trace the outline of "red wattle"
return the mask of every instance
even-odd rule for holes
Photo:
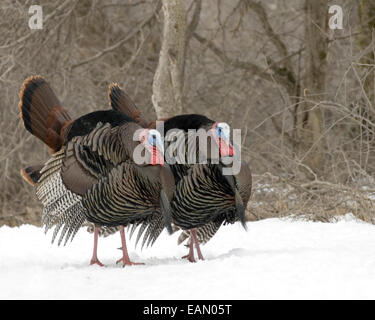
[[[164,165],[164,158],[162,154],[160,152],[156,147],[157,146],[153,146],[152,148],[151,163],[153,165],[158,165],[158,164],[162,166]]]
[[[231,144],[226,142],[221,139],[219,139],[219,152],[221,157],[230,156],[234,156],[234,150]]]

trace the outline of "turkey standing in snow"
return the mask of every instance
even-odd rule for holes
[[[91,264],[102,264],[97,257],[98,226],[120,227],[123,255],[121,260],[124,266],[134,264],[129,258],[126,246],[124,226],[142,221],[155,228],[163,228],[165,224],[171,231],[170,201],[174,191],[174,178],[168,166],[164,166],[163,147],[160,135],[156,130],[141,128],[134,120],[115,110],[95,111],[73,121],[63,108],[51,88],[43,78],[37,76],[26,79],[21,90],[19,107],[25,128],[48,146],[53,154],[41,169],[36,167],[24,171],[24,176],[38,179],[36,186],[38,199],[43,203],[42,221],[47,231],[55,224],[52,243],[62,227],[58,243],[73,237],[86,220],[95,224],[94,237],[94,249]],[[145,154],[149,161],[144,164],[134,164],[133,152],[139,145],[143,146]],[[138,141],[134,141],[134,135],[138,135]]]
[[[206,243],[217,231],[223,223],[232,223],[240,220],[245,229],[245,207],[251,195],[251,173],[249,167],[245,162],[241,162],[241,170],[237,175],[231,176],[222,175],[223,164],[209,164],[211,159],[207,159],[209,163],[205,165],[199,164],[175,164],[170,166],[175,178],[176,190],[174,197],[171,203],[173,223],[184,230],[183,236],[178,240],[182,240],[188,231],[190,235],[189,248],[189,253],[185,258],[194,263],[194,244],[196,247],[199,259],[203,259],[199,246],[199,242]],[[233,156],[234,151],[229,138],[229,126],[224,123],[218,123],[200,114],[186,114],[172,117],[164,120],[164,133],[176,129],[182,130],[185,135],[184,143],[188,142],[188,129],[203,129],[213,131],[212,137],[219,148],[220,157]],[[144,119],[134,103],[117,84],[111,84],[108,95],[110,104],[114,110],[120,111],[133,118],[141,125],[145,127],[155,127],[155,122],[149,123]],[[166,138],[164,143],[166,151],[169,145]],[[197,146],[195,149],[198,156],[199,150]],[[189,146],[185,149],[188,153]]]

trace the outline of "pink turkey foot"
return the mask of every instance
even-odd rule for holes
[[[100,262],[100,261],[97,257],[97,251],[98,239],[98,235],[99,227],[94,226],[94,242],[93,255],[90,261],[90,265],[96,264],[102,267],[104,264]]]
[[[94,258],[94,256],[90,261],[90,265],[96,264],[102,267],[105,265],[99,261],[98,258]]]
[[[197,262],[196,261],[194,257],[194,254],[192,255],[189,254],[184,256],[183,255],[182,259],[186,259],[191,262],[193,263]]]
[[[120,226],[119,228],[120,232],[122,245],[123,257],[115,262],[117,263],[117,264],[121,262],[123,263],[123,267],[125,267],[127,265],[144,265],[144,263],[142,263],[132,262],[129,257],[127,249],[125,235],[124,226]]]
[[[129,257],[123,257],[116,261],[116,265],[117,264],[121,262],[123,262],[123,267],[125,267],[127,265],[144,265],[144,263],[142,263],[134,262],[130,261]]]

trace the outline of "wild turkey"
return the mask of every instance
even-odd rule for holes
[[[126,246],[124,226],[134,223],[144,222],[156,228],[167,226],[170,232],[171,215],[169,202],[172,198],[175,187],[173,175],[168,166],[164,166],[163,147],[159,132],[155,130],[141,128],[135,121],[122,113],[115,110],[95,111],[73,121],[63,108],[51,88],[43,78],[37,76],[26,79],[21,90],[19,107],[25,128],[49,147],[53,153],[51,157],[40,170],[38,166],[23,170],[23,175],[32,182],[36,179],[37,196],[43,205],[42,221],[45,226],[46,231],[56,224],[52,238],[52,243],[61,229],[58,244],[65,240],[72,239],[86,220],[95,224],[94,235],[94,249],[91,263],[102,264],[97,257],[98,226],[111,227],[119,227],[121,235],[123,255],[122,259],[123,265],[134,264],[129,258]],[[133,153],[138,146],[143,146],[148,163],[142,164],[134,164]],[[138,141],[134,141],[133,136],[138,137]]]
[[[248,165],[242,161],[240,173],[234,176],[224,176],[221,171],[223,164],[211,164],[209,158],[207,165],[174,164],[170,166],[175,178],[176,186],[176,192],[171,204],[173,209],[172,213],[173,223],[190,234],[189,253],[186,257],[191,262],[195,261],[193,249],[195,243],[199,258],[203,259],[199,246],[198,233],[203,244],[213,236],[223,223],[231,223],[240,220],[245,228],[245,207],[250,197],[251,191],[251,173]],[[178,129],[183,131],[186,137],[190,129],[203,129],[213,131],[213,138],[219,149],[220,156],[233,156],[233,149],[229,137],[229,126],[224,123],[218,123],[200,114],[188,114],[175,116],[164,120],[164,132],[168,133],[171,130]],[[134,103],[118,85],[112,84],[109,89],[109,102],[113,109],[120,111],[133,118],[143,126],[155,128],[155,122],[149,123],[144,119]],[[166,151],[170,143],[165,138],[164,142]],[[199,154],[199,147],[195,151]],[[189,139],[184,139],[186,144]]]

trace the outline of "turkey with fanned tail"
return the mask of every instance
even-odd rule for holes
[[[37,166],[28,168],[22,171],[23,176],[31,183],[35,182],[36,193],[43,206],[42,221],[46,231],[55,226],[51,242],[58,238],[58,244],[72,240],[80,227],[88,221],[95,224],[94,233],[94,249],[91,263],[102,264],[97,257],[97,242],[100,226],[107,228],[120,227],[123,255],[120,260],[124,266],[134,264],[129,258],[126,246],[124,227],[146,221],[161,224],[171,230],[171,211],[170,204],[175,188],[173,175],[168,166],[164,164],[163,147],[160,135],[156,130],[143,128],[131,118],[116,110],[105,110],[92,112],[73,121],[63,108],[48,83],[41,77],[35,76],[26,79],[21,90],[19,107],[25,128],[41,140],[51,149],[52,155],[42,168]],[[134,160],[134,151],[140,147],[143,151],[143,163]]]

